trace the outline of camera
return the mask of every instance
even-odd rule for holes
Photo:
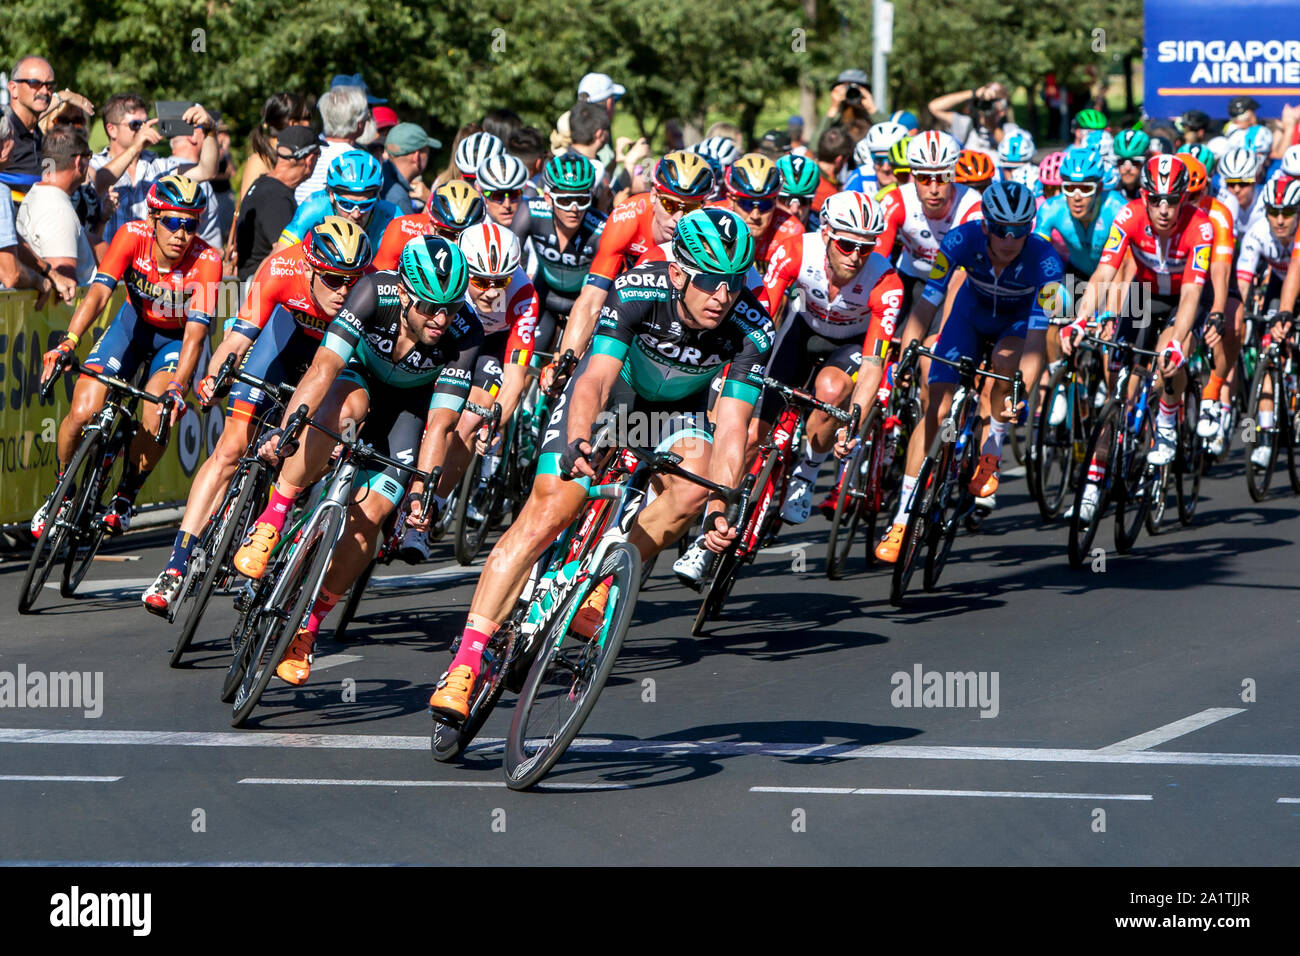
[[[844,96],[844,102],[849,103],[857,104],[862,102],[862,88],[855,84],[850,84],[847,89]]]
[[[986,113],[991,112],[996,105],[996,101],[989,99],[975,99],[973,102],[973,110],[977,112]]]

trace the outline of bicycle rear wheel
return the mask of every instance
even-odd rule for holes
[[[347,598],[342,609],[338,623],[331,636],[336,643],[344,643],[347,639],[348,629],[352,621],[377,564],[377,559],[372,559],[349,590]]]
[[[869,413],[861,431],[859,445],[845,462],[840,484],[840,490],[828,539],[826,575],[829,579],[836,580],[847,574],[849,558],[861,524],[868,542],[867,554],[874,556],[871,547],[874,538],[880,499],[879,486],[885,438],[881,408],[877,405]]]
[[[1278,401],[1280,378],[1270,354],[1259,362],[1252,384],[1246,419],[1253,425],[1245,465],[1248,490],[1253,501],[1260,502],[1267,496],[1278,456],[1282,433],[1279,427]],[[1271,401],[1275,422],[1268,429],[1259,426],[1260,406],[1263,400]],[[1261,442],[1265,442],[1270,450],[1266,466],[1257,466],[1252,459]]]
[[[1081,389],[1071,375],[1070,366],[1063,366],[1054,373],[1049,381],[1044,399],[1040,405],[1034,436],[1034,449],[1026,475],[1033,473],[1034,477],[1029,483],[1043,521],[1051,521],[1058,516],[1069,488],[1072,472],[1077,466],[1076,447],[1081,449],[1084,442]],[[1060,399],[1066,406],[1066,421],[1054,425],[1050,423],[1051,411]]]
[[[923,587],[926,592],[935,590],[951,549],[962,512],[969,512],[970,502],[967,484],[973,474],[973,437],[972,442],[960,461],[953,461],[949,451],[949,460],[944,471],[936,472],[936,478],[940,483],[936,498],[936,515],[931,533],[931,542],[926,555],[923,574]]]
[[[1115,477],[1113,473],[1114,464],[1118,461],[1122,410],[1118,403],[1112,400],[1098,414],[1080,468],[1080,476],[1076,486],[1069,529],[1068,548],[1069,562],[1072,568],[1080,569],[1091,556],[1091,548],[1111,497],[1110,489]],[[1085,521],[1082,516],[1089,486],[1096,488],[1092,517]],[[1098,481],[1090,481],[1089,475],[1094,463],[1103,476]]]
[[[107,529],[98,518],[103,508],[102,495],[107,488],[117,486],[123,471],[123,454],[119,452],[105,470],[102,463],[92,471],[87,471],[86,480],[80,485],[70,514],[73,527],[71,546],[66,553],[61,576],[60,595],[66,598],[74,597],[77,588],[84,579],[107,534]]]
[[[917,562],[925,548],[932,546],[933,512],[943,476],[946,472],[952,451],[951,442],[943,442],[941,435],[936,437],[930,453],[922,463],[913,493],[913,500],[899,554],[895,563],[891,580],[890,603],[900,608]]]
[[[65,558],[65,549],[76,550],[76,536],[72,521],[74,507],[80,496],[72,489],[82,487],[89,482],[100,462],[101,434],[95,431],[84,437],[55,489],[42,534],[37,540],[19,591],[18,611],[23,614],[30,613],[55,564]]]
[[[1196,430],[1199,413],[1199,392],[1190,387],[1185,390],[1182,422],[1179,428],[1179,444],[1174,467],[1178,517],[1183,527],[1192,524],[1198,502],[1205,457],[1204,441]]]
[[[639,591],[640,555],[632,545],[622,542],[611,547],[592,576],[571,591],[532,668],[515,709],[506,744],[505,765],[507,786],[514,790],[526,789],[537,783],[559,759],[580,730],[608,678],[629,627]],[[568,625],[587,596],[602,582],[610,585],[604,621],[594,641],[572,633]]]
[[[1116,510],[1114,541],[1118,553],[1125,554],[1131,550],[1141,531],[1152,501],[1154,488],[1161,475],[1162,469],[1149,465],[1147,459],[1152,442],[1158,400],[1153,396],[1144,416],[1141,427],[1135,436],[1124,459],[1124,475],[1118,476],[1122,483]]]
[[[510,449],[502,447],[498,459],[496,473],[485,479],[483,475],[485,457],[475,450],[461,482],[454,521],[455,557],[461,565],[470,565],[480,552],[500,508],[504,493],[503,467]],[[476,523],[467,514],[472,503],[482,519]]]

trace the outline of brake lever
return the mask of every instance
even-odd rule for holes
[[[171,425],[171,413],[175,406],[175,399],[170,395],[166,395],[161,404],[159,425],[153,438],[155,442],[160,445],[166,444]]]

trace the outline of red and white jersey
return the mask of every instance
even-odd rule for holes
[[[953,184],[954,192],[945,216],[934,220],[925,215],[915,183],[907,183],[879,197],[886,218],[886,229],[877,242],[877,252],[891,259],[895,242],[900,242],[902,247],[898,265],[898,271],[916,278],[927,279],[942,241],[953,226],[983,218],[979,192],[963,184]]]
[[[764,281],[768,302],[780,302],[788,287],[796,283],[804,293],[805,309],[801,316],[815,334],[838,341],[863,337],[872,329],[887,342],[894,337],[903,295],[902,282],[889,260],[878,252],[873,252],[856,275],[831,298],[825,244],[819,232],[809,232],[781,243],[774,248]]]
[[[1224,205],[1231,215],[1236,239],[1242,239],[1255,223],[1263,220],[1265,216],[1263,198],[1265,191],[1263,183],[1256,183],[1251,204],[1243,209],[1235,195],[1225,187],[1221,190],[1216,198]]]
[[[1281,279],[1285,277],[1291,257],[1292,239],[1279,240],[1274,236],[1267,219],[1259,219],[1251,227],[1241,241],[1237,263],[1236,276],[1240,281],[1251,282],[1262,260],[1267,263],[1274,277]]]
[[[539,315],[539,300],[535,288],[526,272],[520,267],[516,267],[504,294],[496,299],[497,309],[490,312],[479,307],[467,293],[467,297],[479,318],[487,336],[509,329],[526,332],[526,339],[531,344],[532,332]]]
[[[1127,203],[1116,216],[1100,259],[1100,264],[1118,269],[1123,260],[1125,252],[1131,250],[1137,266],[1136,281],[1151,283],[1153,293],[1160,295],[1178,295],[1183,284],[1205,285],[1214,239],[1214,225],[1206,213],[1190,204],[1184,206],[1169,237],[1161,238],[1155,235],[1148,217],[1145,202],[1140,199]]]

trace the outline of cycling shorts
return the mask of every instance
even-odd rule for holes
[[[950,361],[959,361],[963,356],[977,361],[987,346],[998,342],[1005,338],[1025,338],[1029,330],[1029,319],[1027,315],[1009,320],[1005,317],[996,316],[981,307],[967,286],[963,285],[958,291],[951,312],[934,347],[936,354]],[[930,364],[929,383],[957,384],[960,380],[960,369],[933,360]]]
[[[339,379],[363,387],[369,396],[369,410],[359,434],[380,454],[414,466],[423,437],[430,404],[430,388],[402,389],[371,382],[356,368],[350,365],[339,374]],[[395,505],[401,504],[412,475],[405,470],[377,464],[361,471],[354,483],[354,487],[379,494]]]
[[[141,368],[147,368],[146,381],[161,371],[175,372],[178,367],[184,333],[183,329],[162,329],[141,320],[130,302],[126,300],[83,364],[85,368],[132,381]]]
[[[245,355],[240,367],[241,371],[272,384],[297,384],[310,366],[321,341],[307,335],[286,309],[276,309],[269,320]],[[247,422],[260,418],[276,407],[271,397],[263,390],[237,380],[231,389],[227,411],[228,417]]]
[[[857,335],[845,340],[830,339],[814,332],[798,313],[789,317],[777,332],[768,366],[768,376],[790,386],[801,388],[807,384],[814,371],[824,367],[838,368],[855,381],[862,362],[862,335]],[[765,389],[754,415],[769,426],[774,424],[786,405],[785,397],[770,389]]]

